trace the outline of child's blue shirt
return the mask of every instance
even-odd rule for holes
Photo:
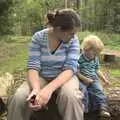
[[[98,79],[97,71],[99,67],[99,58],[98,57],[94,57],[96,58],[89,60],[91,59],[88,59],[82,52],[78,61],[79,66],[78,69],[79,67],[79,72],[83,75],[90,78],[97,79]]]

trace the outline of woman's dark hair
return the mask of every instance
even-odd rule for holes
[[[48,23],[46,23],[50,25],[53,26],[54,18],[55,18],[55,14],[51,12],[52,13],[48,13],[47,15]]]
[[[80,19],[78,14],[72,9],[63,9],[61,10],[56,12],[54,19],[53,26],[54,27],[61,27],[59,28],[63,31],[71,30],[75,28],[76,27],[80,27]]]
[[[76,27],[80,27],[80,19],[78,14],[72,9],[64,9],[60,10],[55,12],[57,13],[49,13],[47,14],[48,24],[49,24],[54,27],[61,27],[59,28],[63,31],[71,30],[75,28]]]

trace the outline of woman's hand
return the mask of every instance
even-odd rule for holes
[[[30,109],[31,107],[33,110],[37,110],[41,109],[41,105],[39,105],[36,99],[36,97],[40,91],[40,90],[33,89],[29,95],[27,99]]]
[[[38,94],[37,93],[36,100],[39,105],[41,105],[41,107],[44,107],[48,102],[51,97],[52,93],[53,93],[52,89],[47,86],[46,86],[42,89],[41,90]]]
[[[106,79],[104,81],[104,85],[103,86],[105,87],[109,87],[110,85],[110,81]]]
[[[40,91],[40,90],[33,89],[29,95],[28,96],[27,101],[30,101],[32,97],[37,95]]]
[[[51,97],[52,93],[53,93],[52,89],[46,86],[44,88],[38,91],[34,90],[31,92],[27,99],[27,100],[29,103],[29,107],[33,109],[34,110],[38,110],[45,107],[45,106],[48,102]]]

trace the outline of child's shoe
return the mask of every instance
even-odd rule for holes
[[[109,118],[111,116],[109,112],[106,110],[100,110],[99,116],[101,117],[105,117]]]

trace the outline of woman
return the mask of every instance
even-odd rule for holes
[[[83,120],[83,105],[82,100],[83,96],[81,92],[79,90],[79,81],[75,75],[75,74],[77,70],[77,62],[79,58],[79,42],[76,36],[75,37],[76,30],[80,25],[80,21],[78,15],[73,10],[69,9],[63,9],[56,13],[54,17],[54,22],[53,20],[52,28],[45,29],[34,34],[30,48],[29,58],[28,63],[28,77],[27,82],[24,82],[17,91],[13,97],[9,105],[8,110],[8,120],[29,120],[29,115],[30,117],[31,110],[37,110],[43,108],[48,102],[51,97],[52,93],[57,90],[57,97],[56,104],[57,102],[59,112],[63,119],[64,120]],[[35,97],[34,103],[35,104],[31,103],[31,97],[32,99],[34,95]]]

